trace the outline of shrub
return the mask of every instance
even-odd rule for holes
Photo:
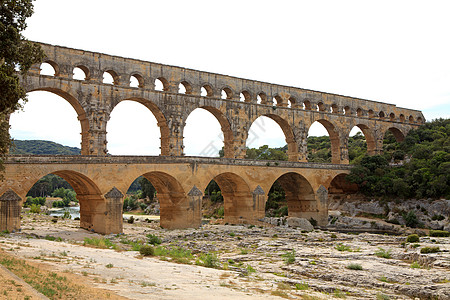
[[[353,270],[363,270],[362,266],[360,264],[352,263],[348,265],[347,264],[347,268]]]
[[[160,245],[162,243],[161,239],[157,236],[153,234],[148,234],[147,237],[149,239],[148,242],[149,244],[156,245]]]
[[[421,265],[416,261],[414,261],[411,265],[410,267],[413,268],[421,268]]]
[[[406,226],[414,228],[418,226],[419,224],[419,222],[416,215],[414,211],[410,211],[405,215],[403,217],[405,221]]]
[[[316,227],[318,223],[317,222],[314,218],[311,217],[309,220],[309,221],[313,227]]]
[[[284,262],[287,264],[293,264],[295,261],[295,250],[291,250],[293,251],[288,252],[290,251],[284,252],[286,253],[281,256],[284,258]]]
[[[33,213],[40,213],[41,210],[39,205],[36,204],[32,204],[30,208],[30,212]]]
[[[71,215],[69,211],[65,211],[63,217],[61,218],[65,219],[63,218],[71,219]]]
[[[126,221],[130,224],[133,224],[135,220],[133,216],[129,216],[131,217]]]
[[[203,254],[197,259],[196,264],[199,265],[211,268],[217,268],[219,265],[219,260],[215,253],[208,253],[207,254]]]
[[[384,248],[379,247],[377,251],[375,253],[376,256],[381,258],[385,258],[387,259],[391,258],[391,252],[390,248],[389,250],[382,249]]]
[[[347,245],[341,244],[343,243],[338,243],[335,247],[336,250],[341,251],[345,251],[352,252],[351,247]]]
[[[154,254],[155,252],[153,247],[149,245],[145,245],[141,246],[139,251],[141,255],[146,256],[154,256]]]
[[[296,283],[295,285],[295,289],[298,290],[305,290],[309,289],[309,285],[306,283]]]
[[[413,243],[419,242],[420,240],[419,236],[416,234],[412,234],[408,236],[406,240],[406,242]]]
[[[420,253],[425,254],[431,253],[435,253],[440,252],[440,248],[438,247],[423,247],[425,248],[421,248]]]
[[[432,237],[448,237],[450,236],[450,232],[441,230],[430,230],[429,235]]]

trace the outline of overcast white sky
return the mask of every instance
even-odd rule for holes
[[[241,0],[215,1],[142,1],[36,0],[34,14],[28,21],[28,29],[23,33],[27,38],[36,41],[213,72],[286,85],[391,103],[404,107],[422,110],[427,120],[450,117],[450,17],[450,1],[282,1]],[[46,139],[72,146],[80,146],[80,127],[73,108],[61,98],[46,92],[31,92],[24,111],[11,117],[12,136],[17,139]],[[127,101],[117,106],[108,125],[108,147],[111,154],[159,154],[159,133],[153,116],[139,104]],[[208,154],[208,145],[213,142],[213,148],[220,148],[220,126],[210,114],[195,110],[196,116],[189,117],[184,136],[187,155]],[[266,144],[272,146],[282,146],[286,143],[278,126],[266,119],[251,127],[251,148]]]

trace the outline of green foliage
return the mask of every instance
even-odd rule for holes
[[[352,263],[348,265],[347,264],[347,268],[353,270],[363,270],[362,266],[360,264],[354,263]]]
[[[28,196],[26,202],[24,203],[24,207],[31,207],[32,205],[39,206],[39,207],[45,205],[46,199],[45,197],[37,197],[35,198]]]
[[[282,256],[284,259],[285,264],[293,264],[295,261],[295,250],[291,250],[293,251],[288,251],[283,254]]]
[[[41,155],[80,155],[82,149],[74,147],[65,146],[55,142],[43,140],[13,140],[10,151],[11,154],[18,154]]]
[[[149,180],[144,177],[137,178],[139,183],[142,191],[141,197],[144,198],[148,197],[151,203],[154,199],[156,194],[156,190]]]
[[[155,251],[153,247],[149,245],[145,245],[141,246],[139,251],[141,255],[146,256],[153,256],[155,255]]]
[[[69,183],[62,178],[56,175],[52,174],[48,174],[36,182],[30,190],[27,195],[33,197],[39,197],[50,196],[55,190],[59,188],[63,188],[73,190]]]
[[[414,228],[418,226],[419,224],[418,218],[417,217],[414,211],[409,211],[408,213],[403,216],[404,220],[405,220],[405,224],[406,226]]]
[[[406,242],[412,243],[416,243],[420,241],[420,239],[418,235],[416,234],[412,234],[408,236],[406,240]]]
[[[139,204],[138,205],[138,200],[136,195],[134,194],[127,197],[124,199],[123,210],[126,211],[130,211],[135,210],[137,209]]]
[[[33,13],[33,5],[31,0],[9,0],[7,1],[2,1],[0,12],[0,93],[2,96],[0,103],[0,167],[2,170],[4,156],[7,152],[11,142],[9,132],[9,124],[7,115],[20,107],[19,100],[27,100],[26,92],[20,81],[19,76],[25,77],[32,64],[40,62],[43,58],[44,54],[39,45],[26,40],[21,33],[27,26],[26,21]],[[19,70],[16,72],[17,66]]]
[[[429,235],[431,237],[448,237],[450,236],[450,232],[441,230],[430,230]]]
[[[374,253],[377,257],[389,259],[391,258],[391,252],[390,248],[389,250],[382,249],[384,248],[379,247],[377,251]]]
[[[416,261],[415,261],[409,266],[412,268],[421,268],[422,266]]]
[[[148,239],[148,243],[154,245],[158,245],[162,243],[161,239],[157,236],[153,234],[148,234],[147,237]]]
[[[422,249],[421,247],[420,253],[424,254],[433,253],[437,253],[441,251],[439,247],[423,247]]]
[[[85,237],[84,240],[83,245],[89,245],[94,247],[106,249],[109,248],[113,249],[117,249],[117,246],[108,239],[106,238],[89,238]]]
[[[392,134],[386,134],[384,142],[384,154],[380,156],[364,156],[358,164],[357,162],[347,178],[351,182],[358,184],[360,191],[367,196],[384,196],[406,198],[450,198],[450,119],[437,119],[427,123],[415,130],[411,130],[401,143],[396,143]],[[397,166],[389,166],[388,161],[403,162]],[[412,222],[413,227],[419,225]]]
[[[53,202],[53,207],[65,207],[69,206],[70,202],[78,202],[77,197],[76,199],[76,194],[73,190],[69,189],[66,189],[62,187],[57,189],[52,193],[52,197],[58,197],[64,199],[61,201],[57,201]]]
[[[215,253],[205,253],[207,254],[202,254],[197,258],[196,263],[198,265],[211,268],[218,268],[220,264],[220,262],[218,258]]]
[[[248,159],[263,160],[270,160],[287,161],[288,157],[286,153],[287,149],[287,145],[283,147],[279,148],[269,148],[268,145],[263,145],[257,149],[255,148],[248,148],[246,152],[246,157],[244,157]]]
[[[338,243],[337,245],[336,243],[335,249],[339,251],[345,251],[352,252],[352,250],[350,246],[342,244],[343,243]]]
[[[34,204],[33,203],[30,207],[30,212],[33,213],[40,213],[41,209],[40,210],[40,205]]]

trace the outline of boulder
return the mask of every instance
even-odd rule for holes
[[[291,217],[287,218],[287,225],[290,227],[297,228],[306,231],[310,231],[314,230],[314,228],[308,220],[303,218],[294,217]]]

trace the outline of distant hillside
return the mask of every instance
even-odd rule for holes
[[[10,154],[19,154],[42,155],[80,155],[80,149],[76,147],[72,147],[64,146],[60,144],[51,141],[37,140],[14,140],[11,148],[10,149]]]

